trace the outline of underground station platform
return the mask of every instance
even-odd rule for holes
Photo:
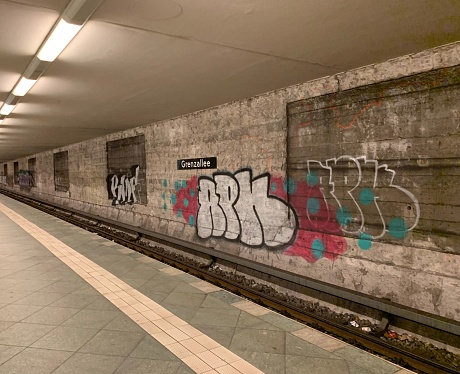
[[[242,298],[172,267],[7,197],[0,195],[0,346],[0,373],[58,374],[69,373],[160,373],[164,374],[209,373],[227,374],[240,373],[300,374],[304,373],[351,374],[403,374],[412,372]]]

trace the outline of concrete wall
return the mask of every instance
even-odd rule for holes
[[[460,153],[459,146],[460,124],[460,42],[298,85],[169,120],[8,162],[8,175],[13,176],[13,161],[19,161],[19,169],[27,169],[28,158],[36,157],[34,186],[25,191],[32,195],[106,217],[174,236],[304,275],[460,321],[460,213],[458,193]],[[113,204],[107,177],[107,141],[145,135],[146,182],[140,183],[135,171],[129,172],[140,156],[127,150],[118,180],[124,175],[125,204]],[[53,153],[68,150],[70,188],[68,192],[55,191],[53,168]],[[177,170],[177,160],[217,156],[217,170]],[[147,204],[135,198],[142,188],[147,188]],[[5,188],[20,189],[19,185],[7,185],[11,178],[2,178]]]

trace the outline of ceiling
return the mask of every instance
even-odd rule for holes
[[[460,0],[293,0],[105,0],[70,44],[39,80],[0,127],[0,163],[46,150],[184,114],[376,62],[460,40]],[[0,0],[0,107],[70,0]]]

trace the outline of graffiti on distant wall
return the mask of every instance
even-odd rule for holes
[[[170,198],[174,213],[196,229],[197,236],[202,239],[219,238],[240,242],[250,247],[264,247],[270,250],[282,250],[285,255],[300,256],[312,263],[322,258],[334,260],[347,250],[346,236],[357,238],[361,250],[370,250],[373,241],[387,235],[394,239],[402,239],[417,225],[420,214],[420,208],[417,200],[411,192],[393,183],[395,172],[377,161],[359,157],[342,156],[322,162],[313,160],[308,161],[308,169],[301,180],[287,179],[265,173],[254,177],[251,169],[245,168],[234,173],[218,172],[208,176],[193,177],[188,180],[174,181],[174,190]],[[403,217],[395,214],[395,201],[406,209],[411,206],[411,217]],[[162,193],[163,207],[167,210],[166,192]],[[162,180],[164,192],[168,185],[168,181]],[[385,202],[386,197],[392,201]]]
[[[118,205],[131,204],[137,203],[139,199],[136,195],[136,186],[138,185],[139,169],[139,165],[134,165],[128,173],[119,175],[115,174],[110,174],[107,178],[107,187],[109,199],[112,199],[112,206]]]
[[[4,174],[0,175],[0,185],[11,187],[13,187],[13,176],[9,176],[7,175]]]
[[[20,189],[23,190],[29,190],[33,187],[35,187],[35,185],[34,172],[30,170],[21,170],[23,169],[19,170],[19,181]]]

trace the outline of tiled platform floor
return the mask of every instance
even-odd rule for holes
[[[410,372],[390,363],[252,303],[189,275],[8,198],[0,194],[0,373],[98,373],[165,373],[185,374],[190,373],[248,373],[299,374],[308,373],[347,374],[401,374]]]

